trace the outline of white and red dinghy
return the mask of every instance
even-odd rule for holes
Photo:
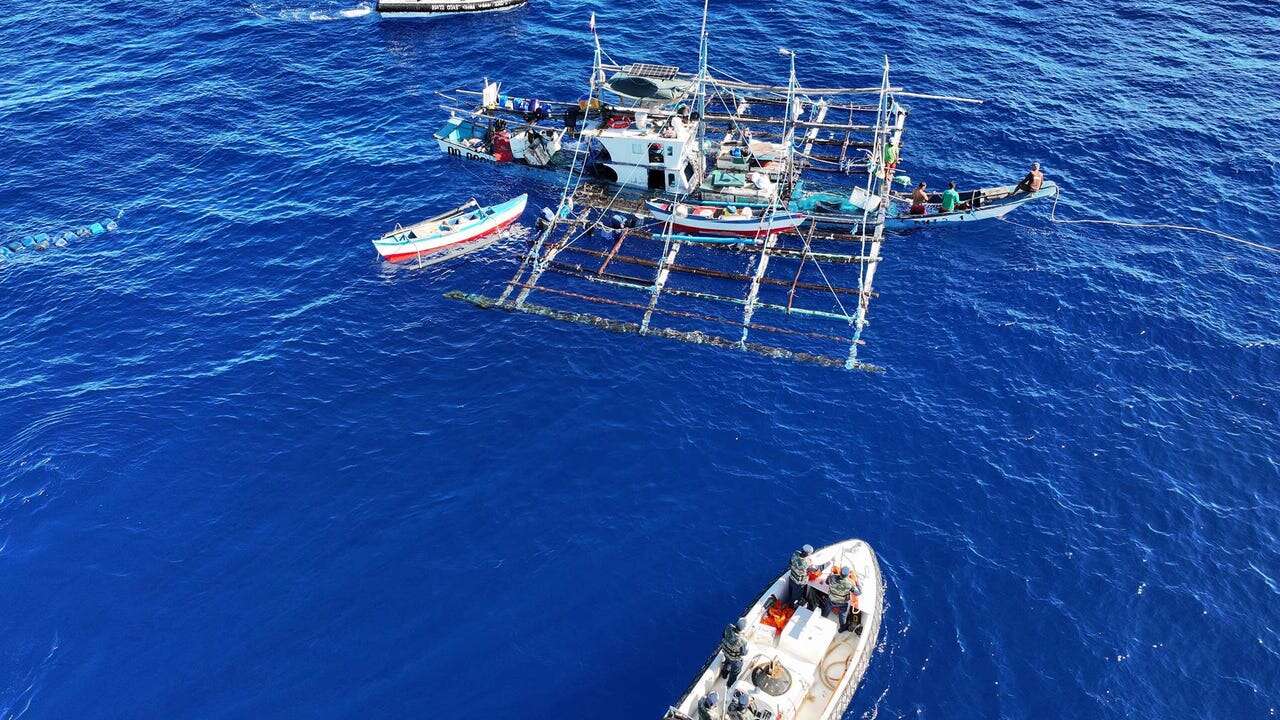
[[[474,242],[503,229],[518,220],[524,211],[527,201],[526,194],[503,203],[482,208],[474,199],[455,209],[405,228],[398,227],[372,243],[383,259],[393,262],[425,257],[446,250],[458,248],[464,244]]]
[[[728,207],[678,203],[650,200],[645,205],[654,218],[664,223],[670,223],[673,229],[684,232],[700,234],[751,237],[762,237],[774,233],[792,232],[807,220],[803,214],[779,210]]]

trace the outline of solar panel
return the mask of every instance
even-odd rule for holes
[[[678,67],[660,65],[643,63],[633,63],[626,68],[627,74],[638,77],[642,77],[663,80],[667,80],[675,78],[679,71]]]

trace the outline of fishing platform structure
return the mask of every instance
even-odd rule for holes
[[[484,308],[524,313],[618,332],[658,337],[840,368],[873,371],[881,370],[861,357],[883,242],[896,164],[884,161],[886,144],[899,148],[908,112],[896,97],[936,97],[908,93],[890,84],[887,56],[876,87],[802,88],[796,80],[795,54],[786,50],[792,68],[785,87],[714,77],[708,72],[705,6],[698,72],[692,75],[665,66],[605,64],[592,16],[595,55],[589,95],[582,108],[587,117],[604,107],[600,94],[610,88],[616,95],[619,76],[638,79],[672,97],[691,87],[696,115],[637,102],[626,123],[582,124],[557,209],[544,211],[536,236],[512,278],[496,297],[453,291],[445,295]],[[810,223],[798,229],[761,232],[751,238],[677,233],[671,223],[645,218],[644,198],[660,193],[700,207],[754,208],[764,216],[784,211],[802,175],[821,163],[862,167],[847,197],[858,202],[860,216],[835,231]],[[764,144],[771,138],[775,154],[750,183],[718,186],[714,179],[731,170],[738,156],[726,150],[736,144]],[[812,149],[821,143],[839,146],[840,156],[819,159]],[[587,177],[589,167],[610,169],[615,176],[602,183]],[[497,88],[486,85],[486,105],[497,106]],[[819,138],[820,129],[843,134],[839,139]],[[721,142],[708,141],[707,132],[725,131]],[[845,122],[828,122],[833,112],[845,116]],[[748,114],[750,106],[767,108],[763,114]],[[715,171],[705,167],[714,156]]]

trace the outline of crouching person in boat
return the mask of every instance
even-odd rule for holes
[[[714,690],[705,695],[698,704],[696,710],[697,716],[697,720],[720,720],[714,715],[720,700],[717,694]]]
[[[1015,194],[1020,192],[1031,193],[1037,192],[1043,186],[1044,178],[1039,162],[1034,162],[1030,171],[1015,188],[1014,192]]]
[[[810,557],[813,552],[813,547],[807,544],[793,552],[788,569],[788,596],[785,602],[794,607],[803,604],[812,607],[812,602],[807,581],[811,566]]]
[[[755,698],[748,695],[740,690],[734,690],[726,710],[726,717],[730,720],[773,720],[774,714],[771,709],[756,702]]]
[[[736,624],[726,627],[721,643],[721,650],[724,655],[724,660],[721,666],[720,676],[726,679],[726,686],[731,687],[736,681],[741,672],[743,665],[743,659],[748,649],[741,633],[746,630],[747,623],[745,619],[739,619]]]

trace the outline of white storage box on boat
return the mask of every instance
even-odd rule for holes
[[[779,649],[809,664],[815,665],[819,663],[838,634],[838,626],[834,621],[804,607],[800,607],[786,625],[778,643]]]

